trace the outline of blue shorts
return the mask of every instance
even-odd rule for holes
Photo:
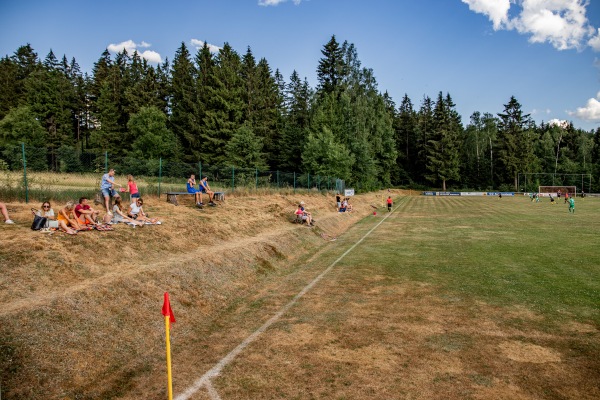
[[[131,193],[130,198],[140,198],[140,196],[139,192],[137,193],[132,194]]]
[[[104,197],[120,197],[116,190],[109,188],[103,188],[101,190]]]
[[[189,188],[187,189],[188,193],[194,194],[199,192],[200,191],[194,188]]]

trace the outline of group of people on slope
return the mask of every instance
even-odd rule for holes
[[[336,208],[338,212],[352,212],[353,208],[351,204],[349,204],[350,197],[347,197],[342,200],[342,199],[339,193],[337,193],[336,196]]]
[[[80,231],[94,229],[103,231],[112,229],[111,225],[123,222],[135,227],[150,224],[162,224],[158,218],[150,218],[143,209],[144,202],[140,195],[137,185],[132,175],[128,175],[127,191],[130,195],[131,203],[128,207],[123,205],[123,201],[115,188],[116,184],[114,180],[115,170],[111,168],[108,173],[104,174],[101,180],[100,188],[103,196],[106,214],[100,219],[100,211],[90,206],[88,197],[81,197],[76,205],[73,201],[68,201],[56,214],[49,201],[43,202],[40,210],[32,209],[34,215],[46,218],[46,225],[41,229],[46,230],[60,230],[68,234],[73,235]],[[0,202],[0,209],[6,224],[15,224],[10,218],[5,204]],[[109,205],[111,197],[115,200],[111,210]]]
[[[208,177],[204,176],[198,183],[198,187],[196,190],[196,183],[195,174],[191,174],[191,175],[186,184],[187,189],[188,193],[195,194],[195,201],[197,206],[201,207],[204,205],[203,201],[203,194],[208,194],[209,198],[209,205],[214,206],[216,205],[213,200],[214,196],[214,191],[212,191],[208,183]]]
[[[107,223],[114,224],[122,222],[126,223],[134,227],[139,226],[143,226],[146,224],[162,224],[157,218],[151,218],[144,212],[143,207],[144,202],[140,195],[135,179],[131,174],[127,176],[128,181],[126,190],[130,195],[130,205],[126,211],[120,195],[115,188],[118,184],[114,181],[115,169],[110,169],[108,173],[104,174],[101,181],[100,188],[104,199],[104,203],[106,210],[106,214],[105,219]],[[109,204],[111,196],[114,200],[114,204],[111,211]]]
[[[89,205],[89,199],[86,197],[81,197],[76,205],[71,201],[67,202],[56,214],[49,201],[45,201],[42,205],[40,210],[31,210],[34,214],[47,219],[45,228],[48,230],[58,229],[68,234],[73,235],[80,231],[95,229],[102,231],[112,230],[111,225],[121,222],[125,222],[134,227],[139,226],[143,226],[147,223],[156,224],[162,223],[157,219],[148,217],[143,210],[143,199],[139,198],[134,201],[129,207],[128,211],[123,211],[122,201],[120,197],[116,198],[113,208],[113,212],[109,215],[107,212],[101,220],[99,210],[95,209]]]

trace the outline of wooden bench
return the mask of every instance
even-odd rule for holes
[[[213,195],[214,200],[223,201],[225,200],[225,193],[223,192],[214,192],[214,197]]]
[[[183,192],[168,192],[166,193],[167,197],[167,202],[171,203],[177,206],[178,206],[177,196],[180,195],[188,195],[195,196],[195,193]]]
[[[171,203],[175,205],[178,205],[177,196],[180,195],[190,195],[195,196],[195,193],[183,192],[168,192],[166,193],[167,197],[167,202]],[[214,192],[214,194],[213,199],[216,200],[220,201],[224,201],[225,197],[225,196],[224,192]],[[206,192],[202,194],[207,196]]]

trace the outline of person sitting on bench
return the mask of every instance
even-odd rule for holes
[[[215,206],[216,205],[213,200],[214,193],[210,188],[207,181],[208,179],[207,175],[206,177],[205,175],[199,183],[200,199],[201,204],[202,202],[202,193],[207,193],[209,196],[209,205]]]
[[[200,190],[195,188],[196,183],[194,174],[191,174],[190,178],[188,180],[186,185],[187,187],[187,192],[195,195],[195,199],[196,205],[202,206],[201,192]]]

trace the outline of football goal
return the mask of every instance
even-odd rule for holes
[[[517,178],[519,191],[522,192],[557,193],[560,189],[562,194],[568,192],[571,196],[583,192],[590,193],[591,187],[591,174],[573,174],[551,173],[519,173]]]

